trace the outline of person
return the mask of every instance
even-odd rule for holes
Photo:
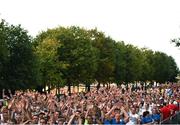
[[[32,123],[34,124],[38,124],[39,120],[39,118],[38,114],[34,114],[32,117]]]
[[[152,115],[151,116],[154,122],[154,123],[159,124],[161,119],[161,115],[160,114],[156,108],[153,108],[152,111]]]
[[[129,121],[129,117],[123,106],[119,107],[118,106],[118,105],[114,106],[113,106],[111,110],[105,115],[108,115],[112,113],[110,112],[112,112],[116,109],[120,109],[120,112],[113,112],[116,114],[114,116],[110,121],[111,124],[117,124],[121,125],[125,124]],[[108,120],[106,119],[105,118],[104,123],[107,123]],[[122,117],[123,116],[125,117]]]
[[[112,124],[119,124],[120,125],[125,124],[125,122],[121,117],[121,115],[117,113],[116,115],[115,113],[115,118],[112,119]]]
[[[171,110],[167,107],[165,102],[164,101],[163,106],[161,106],[160,110],[163,121],[164,120],[170,117],[171,113]]]
[[[124,94],[123,93],[121,87],[111,86],[109,88],[103,87],[99,88],[99,90],[93,89],[92,88],[90,92],[86,92],[82,94],[75,93],[70,96],[66,96],[66,98],[61,98],[61,100],[58,100],[55,95],[51,94],[52,93],[42,94],[37,92],[29,91],[16,91],[14,95],[7,97],[4,92],[3,103],[1,107],[0,114],[0,120],[1,124],[11,124],[9,123],[18,124],[60,124],[58,125],[67,124],[85,124],[83,125],[92,124],[145,124],[158,123],[161,118],[168,118],[173,115],[173,112],[180,109],[177,109],[179,96],[179,84],[174,84],[174,86],[165,86],[161,85],[160,87],[164,89],[169,88],[174,92],[171,96],[166,96],[166,92],[162,93],[159,88],[149,89],[147,87],[147,91],[140,89],[137,91],[132,91],[131,88],[125,89]],[[142,110],[142,117],[137,113]],[[164,106],[156,108],[157,106],[161,106],[162,104],[166,104]],[[176,103],[173,101],[176,100]],[[167,116],[165,115],[170,114]]]
[[[15,119],[15,124],[21,124],[22,122],[22,118],[21,114],[17,114],[16,113],[15,117],[14,121]]]
[[[149,111],[151,114],[151,108],[147,102],[145,101],[144,100],[141,106],[138,114],[141,116],[142,116],[144,112]]]
[[[167,88],[166,90],[165,88],[165,92],[167,96],[171,96],[173,94],[173,90],[171,88]]]
[[[82,120],[80,115],[79,112],[75,112],[71,117],[67,125],[76,124],[82,124]],[[88,124],[88,123],[87,122],[87,124]]]
[[[178,106],[174,104],[169,104],[165,107],[169,108],[169,110],[170,110],[172,115],[174,115],[178,110]]]
[[[142,116],[140,124],[141,123],[142,124],[146,124],[154,122],[153,121],[153,120],[149,112],[150,111],[145,111],[144,113],[143,111],[143,116]]]
[[[58,123],[57,124],[59,125],[63,125],[65,123],[65,119],[61,117],[58,119]]]
[[[5,124],[8,123],[8,119],[9,121],[8,116],[8,111],[7,107],[3,107],[1,112],[3,113],[0,113],[0,122],[1,124]]]
[[[43,118],[41,118],[40,121],[40,125],[46,125],[47,123],[47,121]]]
[[[104,125],[108,125],[112,124],[112,123],[111,119],[109,115],[106,115],[103,122]]]
[[[93,119],[91,115],[89,115],[85,118],[84,125],[88,125],[93,124]]]
[[[53,121],[56,125],[58,123],[59,113],[57,110],[56,112],[54,112],[53,117]]]
[[[139,124],[140,119],[139,115],[136,113],[136,108],[134,107],[132,107],[130,112],[129,115],[129,123],[128,121],[127,125],[134,125]]]

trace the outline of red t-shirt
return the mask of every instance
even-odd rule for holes
[[[170,104],[166,106],[168,107],[168,108],[174,111],[178,111],[178,106],[174,104]]]
[[[178,106],[174,104],[170,104],[166,106],[171,110],[173,110],[173,114],[176,112],[174,111],[178,111]]]
[[[160,110],[163,115],[163,120],[169,117],[170,117],[171,112],[169,108],[166,106],[164,106],[164,107],[160,109]]]

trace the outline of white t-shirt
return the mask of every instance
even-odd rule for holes
[[[137,120],[139,119],[139,115],[138,114],[134,114],[130,113],[129,116],[129,123],[128,121],[127,125],[133,125],[137,124]]]
[[[0,123],[4,121],[3,114],[0,114]]]

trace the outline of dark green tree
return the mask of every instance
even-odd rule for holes
[[[115,72],[115,81],[118,85],[124,82],[125,81],[126,73],[126,69],[125,71],[126,67],[126,59],[125,61],[126,57],[125,55],[126,51],[126,46],[124,42],[117,42],[116,45],[116,51],[115,55],[116,53]]]
[[[146,82],[146,81],[150,81],[152,82],[153,80],[154,68],[152,64],[153,64],[154,58],[153,60],[154,54],[155,53],[151,50],[144,48],[142,49],[141,49],[143,56],[142,54],[142,58],[143,62],[141,63],[142,67],[141,74],[141,79],[139,80]]]
[[[38,58],[39,69],[40,75],[41,83],[39,87],[41,90],[46,88],[47,85],[48,87],[48,91],[50,91],[50,89],[62,87],[66,86],[65,85],[65,79],[62,72],[68,66],[62,62],[59,61],[58,48],[59,48],[61,43],[60,42],[58,38],[58,36],[66,29],[62,27],[58,27],[60,28],[49,29],[46,31],[41,32],[39,35],[37,35],[33,42],[34,49],[36,54]]]
[[[105,84],[112,83],[114,81],[115,65],[115,42],[112,38],[108,37],[105,36],[104,33],[96,31],[98,30],[96,29],[92,29],[94,30],[90,30],[89,33],[90,34],[92,43],[95,48],[97,48],[99,54],[97,55],[98,57],[98,66],[97,71],[95,77],[95,78],[98,82],[98,89],[100,85],[100,83]]]
[[[128,44],[127,46],[126,44],[125,59],[126,64],[125,71],[126,71],[125,74],[125,79],[124,79],[126,83],[136,81],[140,78],[141,74],[140,76],[141,71],[140,73],[141,69],[140,70],[141,66],[140,68],[141,64],[141,61],[139,60],[140,58],[139,59],[140,50],[139,52],[138,48]]]
[[[2,21],[0,25],[1,25],[0,31],[1,43],[1,47],[2,47],[1,51],[3,51],[0,58],[6,58],[7,61],[6,62],[4,66],[3,75],[4,82],[3,88],[14,89],[22,89],[31,88],[34,86],[33,85],[37,84],[37,78],[35,64],[35,57],[33,51],[31,42],[31,38],[28,34],[27,31],[22,28],[21,27],[20,25],[16,26],[7,24],[5,21]],[[3,56],[3,53],[5,55],[7,56]]]
[[[179,70],[174,60],[171,56],[166,55],[165,53],[159,52],[155,52],[153,62],[154,71],[153,76],[154,80],[155,80],[162,83],[166,81],[175,81],[175,76],[176,78],[178,71],[179,73]]]
[[[90,85],[94,80],[94,76],[97,69],[97,50],[92,45],[91,40],[87,31],[78,27],[69,27],[71,28],[64,29],[62,33],[58,36],[61,45],[58,49],[58,51],[59,61],[64,63],[67,67],[62,70],[63,74],[65,77],[66,78],[69,92],[71,93],[70,90],[71,85],[78,85],[79,83],[83,83],[88,86],[90,87]]]
[[[8,27],[7,23],[3,20],[0,22],[0,89],[1,87],[0,91],[2,91],[2,88],[6,87],[4,86],[8,87],[6,81],[6,75],[7,77],[6,73],[7,67],[6,65],[8,61],[9,50],[8,52],[6,41],[7,37]]]

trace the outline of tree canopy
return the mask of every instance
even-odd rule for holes
[[[42,88],[49,86],[49,88],[60,87],[68,85],[70,91],[70,86],[75,86],[81,84],[89,86],[96,81],[96,82],[104,84],[111,83],[116,83],[118,84],[139,81],[156,81],[162,83],[168,81],[174,82],[179,70],[174,59],[163,52],[155,52],[146,48],[139,48],[130,44],[127,44],[123,41],[115,41],[110,36],[106,36],[103,32],[101,32],[96,29],[91,29],[89,30],[75,26],[69,27],[59,27],[43,31],[34,38],[28,35],[28,32],[19,26],[10,25],[4,21],[1,21],[0,26],[0,88],[6,88],[21,89],[34,88],[38,86]]]
[[[178,48],[180,45],[180,38],[178,38],[171,40],[172,43],[176,43],[175,44]]]
[[[31,38],[28,34],[26,30],[24,30],[19,24],[18,26],[10,25],[3,20],[2,20],[0,24],[0,60],[0,66],[1,82],[0,86],[2,86],[1,88],[21,89],[25,89],[30,88],[38,83],[36,75],[36,66],[35,55],[32,48]]]

